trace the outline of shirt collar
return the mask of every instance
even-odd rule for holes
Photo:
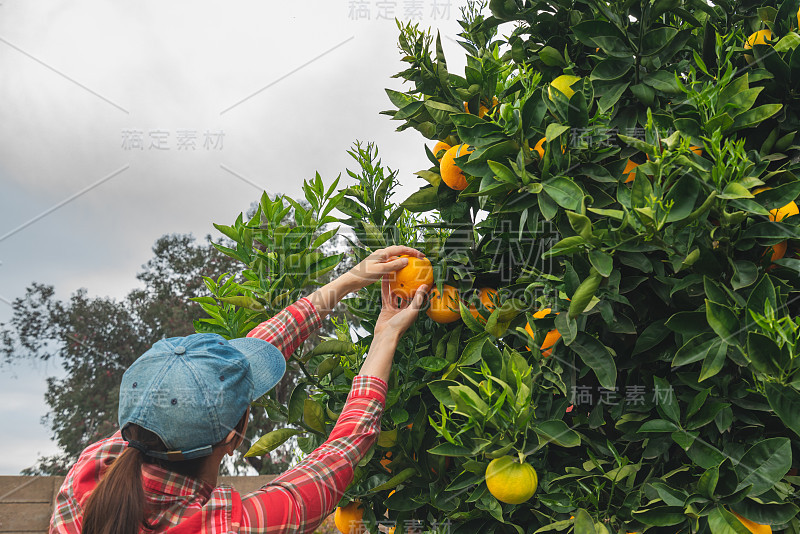
[[[209,498],[215,487],[207,482],[200,479],[188,477],[163,468],[155,464],[145,463],[142,467],[143,488],[147,491],[164,495],[183,496],[199,496],[204,500]]]

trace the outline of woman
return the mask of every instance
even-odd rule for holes
[[[399,338],[417,317],[427,287],[422,286],[408,305],[401,308],[390,294],[386,275],[404,267],[409,261],[399,255],[423,256],[420,252],[400,245],[376,251],[350,271],[292,305],[251,331],[246,338],[228,341],[213,333],[161,340],[134,362],[124,375],[120,389],[119,423],[121,431],[86,448],[70,471],[57,496],[50,533],[133,534],[140,532],[198,533],[312,532],[339,502],[359,462],[374,443],[378,435],[392,361]],[[247,424],[250,403],[271,389],[284,373],[285,361],[344,296],[382,278],[382,310],[375,327],[373,341],[338,420],[327,441],[295,467],[253,493],[241,496],[230,487],[216,485],[220,462],[242,444]]]

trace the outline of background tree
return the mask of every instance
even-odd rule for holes
[[[67,372],[63,379],[49,378],[46,399],[49,411],[42,421],[51,428],[53,437],[63,452],[54,456],[40,458],[35,466],[25,470],[25,474],[64,475],[84,447],[113,433],[117,428],[118,391],[122,375],[129,365],[155,342],[164,337],[181,336],[195,333],[194,322],[205,315],[201,307],[190,300],[208,293],[203,281],[204,276],[218,277],[222,273],[238,274],[238,264],[216,250],[208,241],[199,244],[191,235],[165,235],[157,240],[153,247],[154,254],[137,277],[145,286],[130,291],[124,299],[92,298],[82,288],[65,301],[57,299],[52,286],[35,283],[28,288],[24,297],[14,301],[12,318],[0,329],[0,348],[6,365],[34,360],[55,360]],[[266,458],[239,459],[227,468],[232,472],[241,472],[248,464],[261,473],[280,472],[292,461],[291,449],[287,447]],[[250,433],[254,435],[277,428],[262,413],[254,410]],[[291,391],[293,379],[290,375],[281,386]]]

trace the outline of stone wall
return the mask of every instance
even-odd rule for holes
[[[0,533],[6,534],[13,533],[47,533],[55,496],[63,481],[63,477],[0,476]],[[232,485],[242,494],[252,491],[272,480],[274,476],[247,476],[219,477],[219,483]]]

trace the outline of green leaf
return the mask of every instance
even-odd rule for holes
[[[388,490],[394,488],[413,477],[417,474],[417,468],[410,467],[403,470],[399,473],[391,478],[386,482],[371,489],[371,493],[375,493]]]
[[[734,120],[733,125],[724,133],[728,134],[735,131],[757,125],[779,112],[783,108],[782,104],[765,104],[749,110],[737,116]]]
[[[674,394],[664,395],[663,400],[661,395],[658,396],[658,406],[669,419],[678,424],[680,420],[680,410],[677,398]],[[672,387],[668,381],[659,377],[654,377],[654,383],[655,391],[661,391],[665,392],[673,390]]]
[[[741,260],[733,261],[734,273],[730,283],[735,291],[751,285],[755,282],[758,276],[758,268],[753,262]]]
[[[638,431],[641,433],[651,432],[662,433],[669,433],[681,430],[673,423],[663,419],[652,419],[642,424]]]
[[[769,405],[775,412],[784,424],[797,435],[800,436],[800,394],[793,388],[773,383],[768,383],[764,386]]]
[[[437,188],[433,187],[423,187],[423,188],[414,193],[401,203],[401,206],[413,213],[416,213],[430,211],[438,208],[438,203]]]
[[[721,343],[715,350],[709,350],[705,358],[698,378],[698,382],[702,382],[708,378],[715,376],[722,368],[724,363],[725,363],[728,347],[725,343]]]
[[[462,457],[473,456],[474,454],[472,450],[466,447],[455,445],[451,443],[442,443],[428,450],[429,454],[444,456]]]
[[[753,366],[758,371],[773,376],[777,376],[781,371],[776,364],[773,355],[779,354],[780,350],[777,344],[772,339],[761,333],[750,331],[747,337],[747,355]]]
[[[568,314],[560,313],[555,318],[554,324],[559,333],[561,334],[563,343],[568,346],[573,342],[577,335],[577,323],[574,318],[569,318]]]
[[[477,333],[484,333],[484,326],[479,323],[472,314],[467,306],[463,302],[459,301],[460,312],[463,321],[470,330]]]
[[[739,332],[739,322],[734,313],[730,308],[724,305],[705,299],[706,307],[706,318],[709,324],[716,333],[721,337],[723,342],[731,345],[736,344],[736,340]]]
[[[710,532],[714,534],[750,534],[750,530],[746,527],[730,512],[726,510],[721,506],[717,506],[712,510],[708,516],[708,520]]]
[[[637,510],[633,511],[633,517],[637,520],[647,525],[660,527],[677,525],[683,522],[687,519],[682,510],[678,507],[658,506],[653,508],[642,510]]]
[[[219,297],[220,302],[255,311],[264,311],[265,306],[252,297],[246,296],[231,296],[227,297]]]
[[[433,356],[421,357],[417,362],[417,366],[422,368],[428,371],[435,372],[441,371],[443,369],[448,365],[448,361],[443,358],[439,358]]]
[[[589,259],[591,264],[598,272],[602,276],[606,278],[611,275],[613,268],[613,258],[611,255],[599,250],[592,250],[589,254]]]
[[[575,431],[569,428],[565,422],[560,420],[553,420],[535,424],[533,428],[539,437],[540,444],[551,442],[562,447],[574,447],[580,445],[581,441],[580,435]]]
[[[673,201],[674,203],[667,217],[667,222],[674,222],[682,220],[689,216],[694,209],[695,204],[700,191],[700,181],[693,175],[688,174],[679,179],[666,195],[665,202]]]
[[[565,132],[569,131],[571,127],[568,125],[563,125],[555,123],[552,123],[547,126],[546,130],[545,137],[548,143],[552,143]]]
[[[562,176],[558,176],[547,181],[542,184],[544,190],[557,204],[566,209],[574,211],[580,208],[581,199],[583,198],[583,192],[579,186],[571,179]]]
[[[548,66],[552,67],[556,67],[560,66],[562,67],[566,65],[565,61],[562,55],[554,48],[550,46],[546,46],[539,51],[539,56],[543,63]]]
[[[300,382],[293,390],[288,405],[288,423],[300,423],[303,414],[304,402],[306,398],[305,383]]]
[[[601,386],[607,389],[613,390],[616,384],[617,370],[613,357],[607,347],[597,339],[584,332],[578,332],[576,338],[569,346],[573,350],[580,356],[584,363],[590,367],[595,373]]]
[[[262,456],[274,450],[292,437],[304,433],[302,430],[287,428],[282,428],[270,432],[260,437],[250,448],[245,454],[244,457]]]
[[[631,355],[634,356],[643,352],[650,350],[664,340],[670,332],[670,330],[665,324],[664,319],[658,320],[647,326],[643,332],[637,337],[635,346]]]
[[[450,380],[438,380],[429,383],[428,386],[431,391],[438,402],[444,404],[447,408],[451,410],[455,408],[455,403],[452,398],[449,387],[454,386],[458,386],[460,383]]]
[[[322,354],[351,354],[355,353],[356,349],[355,345],[351,342],[336,340],[324,340],[312,349],[303,359],[306,361],[311,357]]]
[[[595,523],[585,509],[579,509],[575,512],[574,529],[575,534],[598,534],[595,528]]]
[[[309,398],[304,399],[303,412],[303,419],[306,425],[310,428],[323,434],[325,430],[324,423],[324,408],[321,403]]]
[[[518,176],[512,171],[504,165],[500,163],[491,160],[487,162],[487,163],[492,172],[494,173],[496,178],[501,181],[511,184],[519,184],[520,180]]]
[[[586,308],[594,296],[603,278],[601,274],[595,268],[591,268],[589,276],[581,282],[581,283],[572,295],[568,313],[571,318],[577,318]]]
[[[791,468],[792,460],[791,441],[784,437],[777,437],[761,441],[747,451],[735,468],[740,481],[737,491],[752,485],[748,495],[759,495],[772,488],[786,473]]]

